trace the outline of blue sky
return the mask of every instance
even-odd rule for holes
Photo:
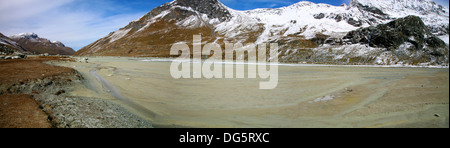
[[[249,0],[245,1],[239,0],[218,0],[220,1],[229,7],[238,10],[249,10],[259,8],[277,8],[294,4],[300,1],[301,0]],[[338,6],[344,3],[348,4],[351,0],[307,0],[316,3],[324,3]]]
[[[105,36],[111,32],[125,26],[131,21],[139,18],[154,8],[172,0],[0,0],[0,32],[6,35],[11,35],[26,32],[33,32],[48,39],[61,41],[68,46],[77,50]],[[290,5],[299,2],[300,0],[219,0],[227,6],[237,10],[248,10],[258,8],[276,8]],[[309,0],[315,3],[325,3],[333,5],[339,5],[343,3],[349,3],[350,0]],[[448,0],[434,0],[438,3],[448,7]]]

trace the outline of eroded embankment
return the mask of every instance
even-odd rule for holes
[[[0,104],[0,116],[2,116],[0,123],[0,127],[48,127],[49,126],[34,126],[34,124],[30,124],[22,126],[23,123],[44,122],[50,123],[52,127],[62,128],[81,127],[151,127],[151,124],[132,114],[120,106],[116,104],[102,99],[78,96],[71,96],[67,93],[78,87],[84,87],[83,82],[85,78],[75,70],[70,68],[56,66],[42,63],[49,60],[41,59],[26,59],[24,60],[16,60],[0,61],[0,98],[3,104]],[[33,107],[23,108],[23,103],[18,103],[10,102],[19,100],[17,96],[21,96],[26,95],[30,96],[28,102],[36,101],[33,103],[39,108]],[[24,118],[33,114],[44,111],[47,118]],[[19,114],[15,112],[25,112],[19,109],[24,109],[30,113],[26,114]]]

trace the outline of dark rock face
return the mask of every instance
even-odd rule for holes
[[[191,11],[180,8],[175,7],[179,6],[187,8],[192,8],[192,10],[196,11],[203,14],[207,14],[208,18],[212,19],[216,18],[220,20],[221,21],[225,21],[231,18],[231,14],[230,13],[219,1],[215,0],[178,0],[171,3],[167,3],[154,9],[144,16],[143,18],[148,19],[152,18],[160,14],[161,12],[174,8],[175,12],[172,12],[166,16],[166,18],[173,19],[181,19],[187,17],[185,16],[195,15],[195,13]],[[141,27],[136,27],[139,28]]]
[[[175,3],[175,5],[181,6],[188,7],[192,8],[194,10],[204,14],[207,14],[210,19],[218,18],[220,21],[224,21],[229,19],[231,16],[230,12],[225,8],[222,5],[218,0],[177,0]]]
[[[399,47],[402,43],[409,42],[415,45],[417,49],[422,49],[425,45],[431,47],[442,47],[446,44],[429,32],[427,28],[420,18],[416,16],[409,16],[404,18],[403,18],[390,22],[386,24],[379,25],[375,27],[362,28],[354,31],[349,32],[343,39],[348,42],[355,44],[357,43],[368,44],[372,47],[378,47],[390,49],[395,49]]]
[[[380,9],[373,7],[365,6],[359,3],[355,3],[357,4],[353,4],[357,7],[362,10],[364,10],[372,13],[375,14],[382,16],[386,16],[387,15],[380,10]]]
[[[406,49],[411,53],[416,53],[416,55],[420,55],[420,58],[425,59],[448,59],[448,48],[446,44],[440,39],[431,33],[426,26],[419,17],[415,16],[408,16],[388,23],[379,25],[375,27],[373,26],[365,28],[361,28],[357,30],[349,32],[342,40],[347,44],[367,44],[372,47],[383,48],[389,51],[393,51],[394,53],[400,53],[400,51],[405,49],[399,49],[402,45],[412,45]],[[407,54],[397,55],[400,58],[405,58],[411,56]],[[431,61],[429,60],[423,60],[426,61]],[[401,47],[405,48],[405,46]],[[396,50],[400,50],[399,52]]]
[[[343,18],[342,15],[335,15],[337,16],[333,19],[337,20],[335,21],[338,22],[342,21]]]
[[[349,5],[352,7],[357,8],[359,11],[364,12],[365,12],[367,16],[366,17],[370,19],[367,21],[365,21],[365,23],[372,24],[380,24],[381,22],[376,21],[379,20],[386,20],[390,19],[389,15],[385,14],[382,10],[379,9],[374,7],[366,6],[360,3],[356,0],[352,0]],[[364,22],[358,22],[348,20],[350,21],[348,21],[350,25],[356,24],[360,26],[358,26],[353,25],[356,27],[362,26],[358,24],[361,23],[361,24]]]
[[[215,0],[178,0],[171,3],[167,3],[152,10],[141,18],[140,20],[131,22],[130,24],[125,27],[127,29],[132,28],[137,30],[141,28],[146,25],[145,21],[153,18],[165,11],[172,9],[170,13],[163,18],[167,20],[172,20],[181,21],[186,18],[193,15],[199,15],[195,12],[203,13],[201,14],[207,14],[208,18],[213,19],[217,18],[222,22],[228,20],[232,17],[230,13],[219,1]],[[189,11],[186,8],[190,8],[196,12]],[[184,8],[179,8],[183,6]]]

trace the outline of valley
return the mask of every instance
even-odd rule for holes
[[[298,1],[278,7],[238,10],[225,5],[223,0],[174,0],[160,2],[148,1],[131,4],[127,1],[110,1],[106,4],[85,0],[81,6],[77,1],[65,1],[50,8],[38,7],[43,2],[29,1],[38,8],[44,10],[34,13],[28,12],[28,1],[2,2],[2,11],[11,16],[1,15],[0,52],[0,128],[186,128],[398,128],[449,128],[449,7],[436,4],[434,0],[351,0],[341,5]],[[57,38],[62,41],[45,39],[32,31],[50,38]],[[23,13],[28,15],[14,17]],[[52,15],[59,12],[64,15]]]

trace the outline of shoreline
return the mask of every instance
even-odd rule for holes
[[[282,66],[300,66],[321,67],[327,66],[344,67],[361,67],[368,68],[372,67],[377,68],[441,68],[446,69],[450,68],[449,64],[445,65],[425,65],[428,63],[422,63],[417,65],[401,64],[384,65],[370,64],[326,64],[304,63],[295,63],[277,62],[279,63],[275,65]],[[73,57],[79,58],[83,57],[102,58],[128,58],[129,60],[133,60],[145,62],[172,62],[176,61],[181,62],[185,62],[187,61],[193,63],[191,59],[182,59],[182,60],[174,58],[170,58],[150,57],[130,57],[110,56],[75,56]],[[248,64],[261,65],[258,63],[246,63],[248,62],[241,63],[229,61],[218,61],[219,63],[226,64]],[[205,62],[204,58],[201,63]],[[268,65],[274,65],[272,64],[265,64]]]

